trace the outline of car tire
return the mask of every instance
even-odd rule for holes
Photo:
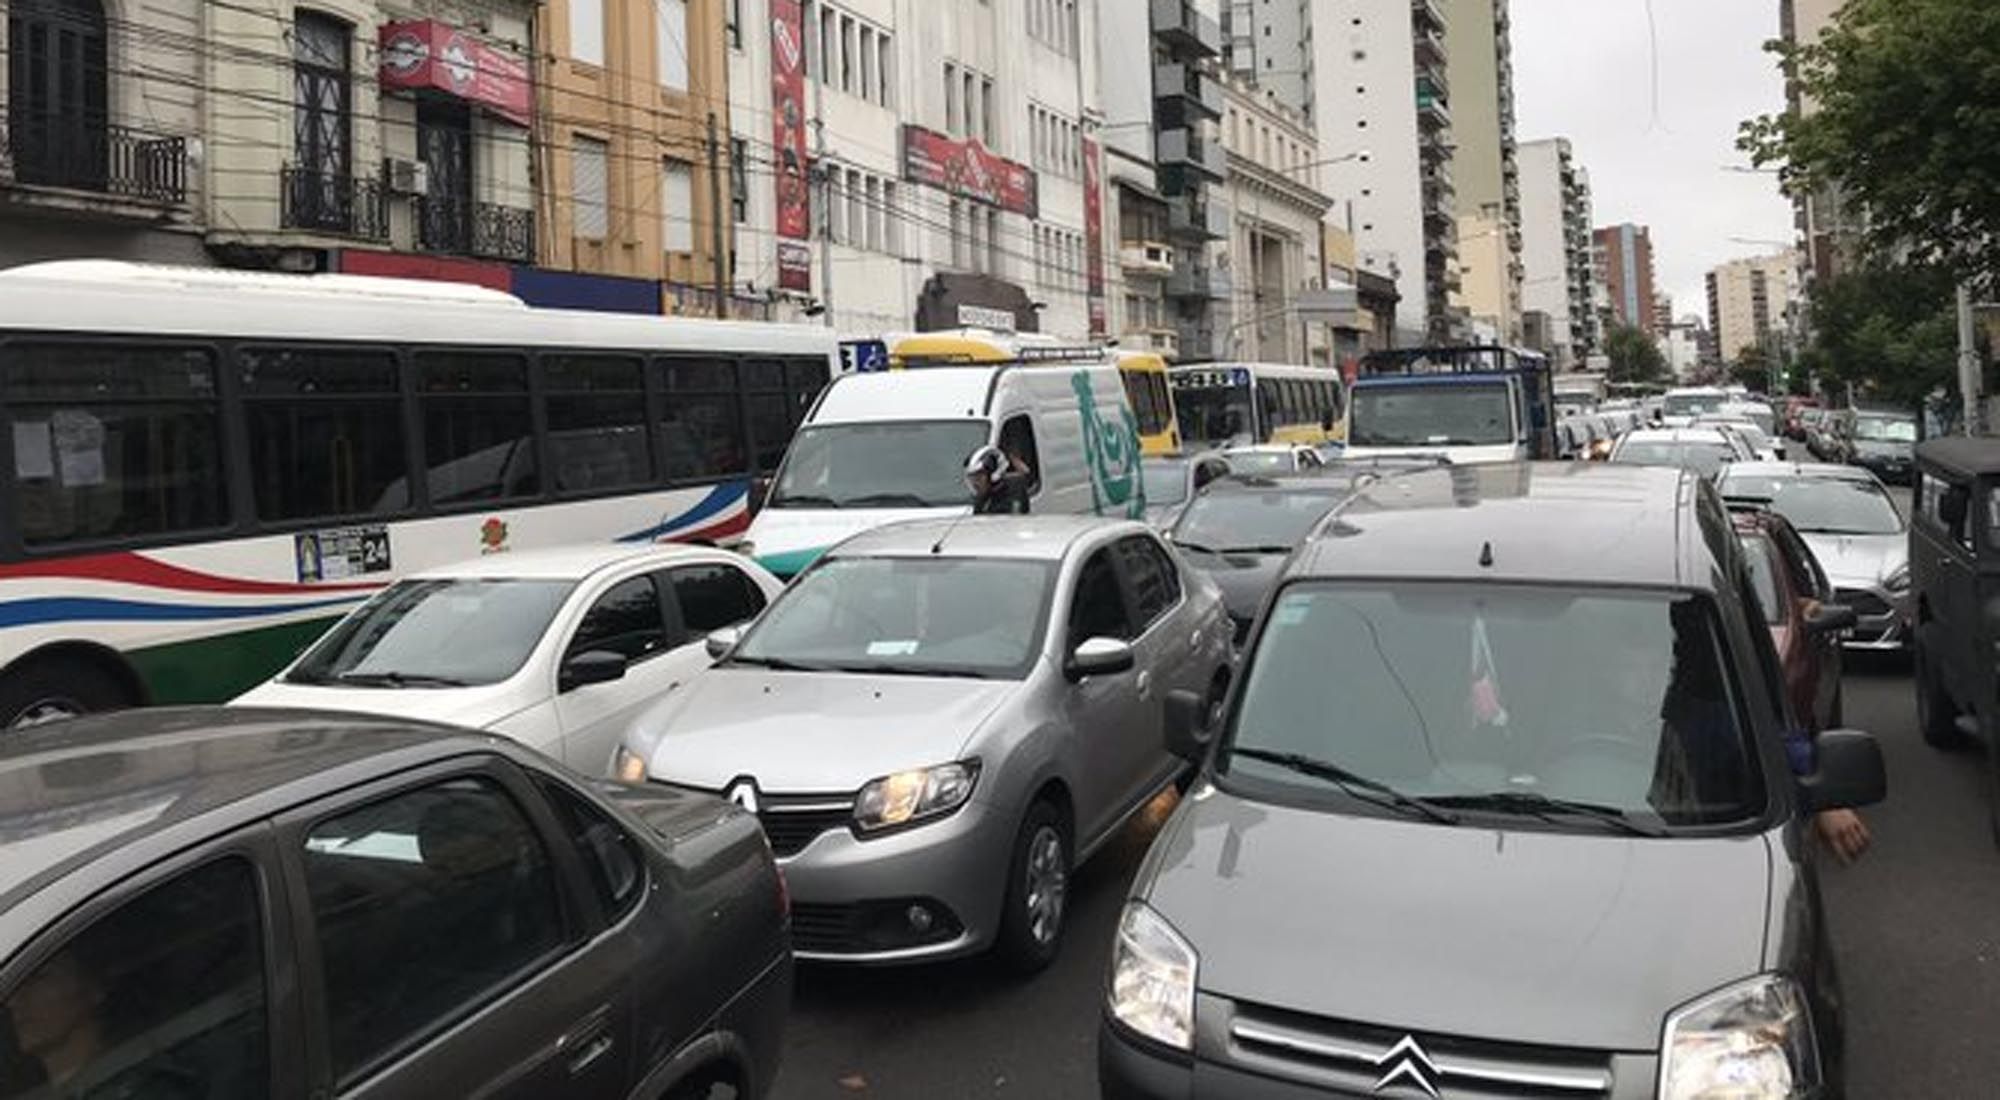
[[[1916,694],[1918,724],[1924,742],[1934,748],[1948,750],[1963,748],[1966,740],[1957,725],[1958,709],[1942,682],[1942,677],[1934,666],[1926,640],[1935,630],[1927,626],[1918,630],[1912,646],[1913,666],[1913,682]]]
[[[125,707],[135,703],[123,684],[103,668],[89,661],[62,657],[38,657],[24,662],[0,679],[0,731]]]
[[[1057,807],[1044,799],[1031,806],[1021,825],[1013,847],[1003,899],[1003,914],[995,946],[996,957],[1010,970],[1025,977],[1047,968],[1059,954],[1070,903],[1069,893],[1072,868],[1072,842],[1069,823]]]
[[[735,1084],[722,1076],[704,1076],[675,1086],[666,1095],[664,1100],[738,1100],[740,1093]]]

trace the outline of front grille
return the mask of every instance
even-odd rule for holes
[[[1268,1007],[1236,1004],[1228,1031],[1230,1059],[1248,1069],[1288,1076],[1334,1090],[1336,1094],[1371,1095],[1401,1061],[1424,1061],[1440,1097],[1520,1098],[1533,1097],[1583,1100],[1608,1097],[1614,1084],[1609,1052],[1410,1033],[1392,1028],[1327,1019]]]
[[[1835,596],[1836,602],[1852,608],[1860,618],[1872,618],[1889,614],[1892,609],[1886,601],[1870,591],[1849,589],[1838,589]]]
[[[788,810],[777,807],[767,807],[760,810],[758,817],[775,854],[780,857],[788,857],[797,853],[820,836],[833,830],[847,828],[853,812],[849,807],[803,810]]]
[[[932,898],[906,898],[853,903],[815,903],[794,901],[791,908],[793,950],[811,954],[860,954],[914,948],[956,939],[962,932],[962,925],[949,908]],[[920,929],[909,920],[913,909],[923,909],[928,925]]]

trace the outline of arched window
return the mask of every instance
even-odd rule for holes
[[[107,168],[108,86],[106,19],[100,0],[14,0],[8,18],[8,127],[17,180],[29,184],[103,189]]]

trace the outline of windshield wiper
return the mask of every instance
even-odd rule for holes
[[[1176,539],[1173,544],[1179,549],[1211,555],[1218,555],[1223,552],[1214,548],[1200,544],[1183,541]]]
[[[1632,835],[1657,838],[1666,835],[1665,830],[1613,806],[1551,797],[1536,791],[1511,790],[1478,794],[1446,796],[1436,799],[1440,804],[1457,808],[1536,816],[1551,821],[1564,814],[1581,816],[1613,826]]]
[[[842,506],[840,502],[827,496],[807,494],[787,494],[780,496],[775,496],[768,502],[770,507],[779,508],[797,506],[831,508],[836,509]]]
[[[728,666],[747,666],[787,672],[822,672],[832,670],[832,666],[820,664],[793,661],[781,658],[731,655],[723,663]]]
[[[1294,545],[1264,545],[1260,546],[1231,547],[1223,549],[1220,553],[1225,554],[1249,554],[1262,555],[1289,554],[1294,550]]]
[[[833,666],[831,670],[853,674],[972,679],[986,679],[988,674],[968,669],[923,665],[877,662],[873,663],[844,664]]]
[[[418,673],[407,673],[394,671],[376,672],[349,671],[333,677],[334,681],[344,685],[399,688],[410,687],[422,687],[443,688],[467,686],[467,681],[458,678]]]
[[[841,507],[864,507],[868,506],[885,507],[935,507],[939,506],[930,501],[911,493],[901,493],[886,492],[863,495],[844,499],[840,504]]]
[[[1331,782],[1357,800],[1423,817],[1440,824],[1454,825],[1458,822],[1457,816],[1425,800],[1408,795],[1388,785],[1351,771],[1331,762],[1301,754],[1232,745],[1228,750],[1230,754],[1277,765],[1292,771]]]

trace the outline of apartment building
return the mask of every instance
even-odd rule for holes
[[[1835,277],[1851,262],[1861,228],[1855,215],[1845,210],[1838,187],[1831,186],[1794,195],[1795,225],[1801,244],[1801,283]],[[1846,0],[1779,0],[1780,37],[1788,44],[1796,45],[1815,42],[1833,22]],[[1815,106],[1794,82],[1787,82],[1788,110],[1802,114],[1811,112]]]
[[[1275,94],[1241,78],[1232,78],[1227,86],[1224,140],[1228,158],[1228,195],[1235,217],[1226,262],[1233,279],[1232,327],[1224,358],[1333,367],[1333,346],[1326,325],[1305,323],[1296,315],[1300,292],[1323,287],[1322,222],[1334,201],[1317,186],[1322,167],[1316,135],[1299,112],[1284,105]]]
[[[1746,350],[1758,351],[1773,360],[1779,358],[1793,336],[1799,293],[1797,252],[1789,250],[1773,254],[1731,261],[1711,270],[1706,277],[1710,329],[1714,336],[1721,361],[1736,364]]]
[[[1621,324],[1639,328],[1648,335],[1656,338],[1663,334],[1656,297],[1654,252],[1648,227],[1624,223],[1595,229],[1593,235],[1611,318]]]
[[[1453,153],[1449,170],[1455,186],[1462,285],[1452,302],[1468,314],[1485,337],[1512,342],[1520,340],[1522,262],[1521,211],[1509,0],[1444,0]]]
[[[1558,138],[1522,143],[1518,152],[1523,215],[1523,311],[1538,314],[1543,345],[1563,368],[1579,367],[1598,347],[1599,327],[1596,315],[1596,284],[1591,227],[1591,201],[1587,171],[1578,163],[1568,139]]]

